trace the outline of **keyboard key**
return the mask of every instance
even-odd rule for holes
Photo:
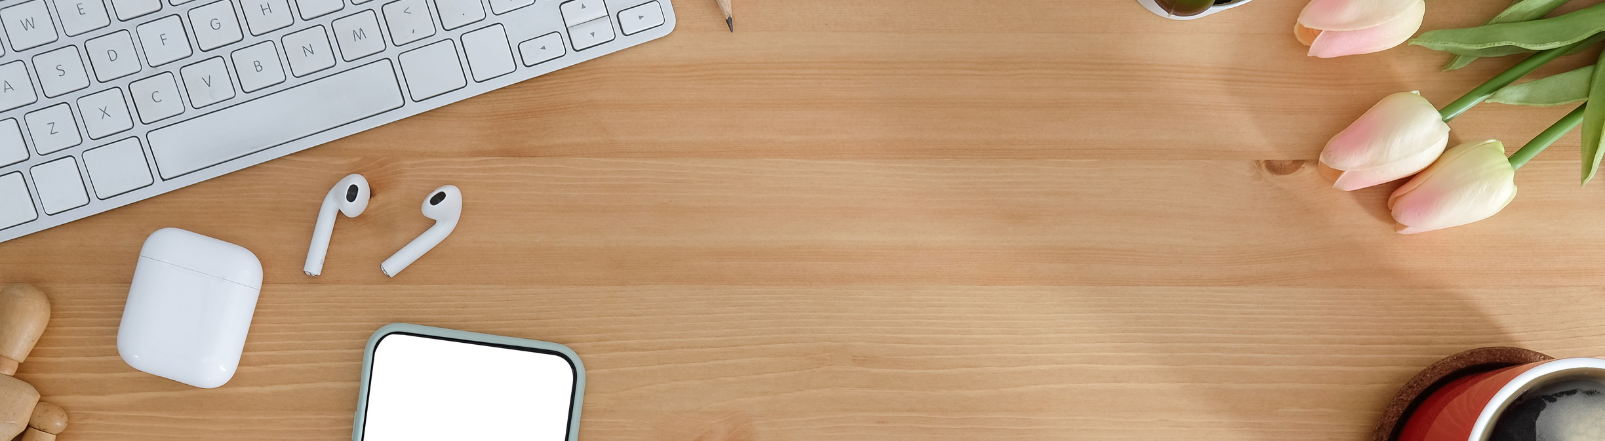
[[[99,139],[132,128],[133,122],[120,89],[114,88],[79,98],[77,102],[87,132],[91,139]]]
[[[271,41],[266,41],[246,48],[234,51],[231,56],[235,64],[235,69],[241,83],[242,91],[251,92],[283,82],[285,77],[276,49]]]
[[[246,23],[253,35],[260,35],[290,26],[293,21],[288,4],[283,0],[243,0],[242,7]]]
[[[186,66],[181,69],[181,75],[193,107],[198,109],[219,102],[233,98],[235,94],[223,58],[216,57]]]
[[[37,212],[20,171],[0,176],[0,229],[16,226],[37,219]]]
[[[423,0],[401,0],[384,5],[382,9],[392,37],[394,44],[399,46],[435,35],[432,21],[429,16],[428,9]]]
[[[231,4],[225,0],[212,3],[189,10],[190,22],[194,30],[197,44],[201,50],[206,51],[240,41],[243,35]]]
[[[503,14],[534,4],[536,0],[489,0],[490,6],[493,13],[499,15]]]
[[[336,63],[323,26],[319,25],[284,36],[282,40],[290,66],[291,73],[298,77],[307,75],[331,67]]]
[[[343,8],[344,4],[344,0],[296,0],[301,15],[304,20],[308,20],[337,11]]]
[[[436,0],[437,9],[440,15],[443,28],[449,31],[484,19],[485,15],[483,8],[479,0]]]
[[[86,151],[83,155],[86,170],[97,198],[104,199],[150,185],[154,182],[138,138],[128,138],[111,144]]]
[[[17,61],[0,66],[0,111],[9,110],[38,101],[36,95],[23,62]]]
[[[382,51],[385,47],[375,14],[369,10],[338,19],[333,22],[333,29],[344,60],[351,61]]]
[[[68,156],[60,159],[35,166],[30,169],[40,200],[45,212],[52,215],[85,205],[89,202],[75,158]]]
[[[52,20],[43,0],[34,0],[0,10],[0,20],[3,24],[6,33],[14,50],[21,51],[56,41],[58,37]]]
[[[530,40],[525,41],[519,44],[519,51],[525,65],[532,66],[561,57],[566,53],[560,34],[555,31]]]
[[[68,46],[33,56],[33,63],[38,74],[41,87],[46,97],[53,97],[88,87],[89,80],[77,48],[73,46]]]
[[[132,36],[128,31],[124,30],[86,41],[86,48],[97,79],[103,83],[118,78],[136,73],[142,68],[135,51]]]
[[[466,83],[453,41],[448,39],[428,45],[400,55],[400,63],[407,87],[414,101],[420,101],[465,87]]]
[[[149,141],[158,172],[163,179],[170,179],[204,168],[401,107],[404,101],[398,87],[395,72],[390,62],[382,60],[335,74],[150,132]]]
[[[163,73],[131,83],[129,87],[137,111],[142,122],[148,124],[183,113],[184,106],[172,73],[168,72]]]
[[[658,2],[652,1],[633,8],[627,9],[618,13],[620,28],[624,35],[632,35],[664,24],[665,20],[662,10]]]
[[[614,36],[613,29],[610,21],[605,19],[600,19],[584,23],[574,27],[570,28],[570,38],[575,50],[583,50],[613,40]]]
[[[48,154],[78,145],[83,141],[68,103],[62,103],[29,113],[24,118],[36,150],[41,154]]]
[[[149,65],[154,67],[190,56],[192,52],[179,17],[175,15],[140,25],[135,28]]]
[[[110,25],[110,20],[102,0],[56,0],[55,5],[63,28],[68,36],[75,36]]]
[[[594,20],[605,17],[607,14],[606,6],[603,0],[571,0],[560,5],[561,14],[567,26],[572,27]]]
[[[462,38],[464,52],[471,72],[475,81],[485,81],[514,71],[515,65],[505,33],[502,25],[498,24],[464,34]]]
[[[0,121],[0,166],[11,165],[26,160],[29,156],[21,131],[16,119],[9,118]]]
[[[162,6],[160,0],[111,0],[113,8],[119,19],[125,21],[140,17],[158,11]]]

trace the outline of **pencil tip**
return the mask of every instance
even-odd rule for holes
[[[733,18],[729,17],[727,17],[726,21],[730,31],[731,32],[733,33]]]

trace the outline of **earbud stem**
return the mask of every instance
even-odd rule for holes
[[[307,275],[316,277],[321,274],[321,270],[324,264],[338,210],[335,197],[332,193],[323,201],[315,226],[304,267],[304,271]]]
[[[454,229],[457,223],[454,219],[449,221],[439,221],[434,225],[383,262],[381,266],[382,272],[389,277],[393,277],[419,259],[424,254],[443,241]]]

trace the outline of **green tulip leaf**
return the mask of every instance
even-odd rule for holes
[[[1595,66],[1587,66],[1575,70],[1520,84],[1512,85],[1501,89],[1486,101],[1501,104],[1531,106],[1551,106],[1582,102],[1589,100],[1590,85],[1593,80]]]
[[[1488,21],[1486,24],[1512,23],[1529,21],[1539,19],[1571,0],[1517,0],[1516,2]],[[1479,57],[1493,57],[1509,55],[1528,51],[1517,48],[1517,50],[1487,55],[1456,54],[1442,70],[1448,71],[1463,68]]]
[[[1605,104],[1595,106],[1587,106],[1583,114],[1581,151],[1582,155],[1582,184],[1586,185],[1595,174],[1600,164],[1602,151],[1600,144],[1602,131],[1605,127]],[[1589,95],[1590,100],[1596,103],[1605,102],[1605,69],[1596,68],[1593,73]],[[1601,58],[1605,58],[1604,52]]]
[[[1605,30],[1605,3],[1556,17],[1544,19],[1510,23],[1500,23],[1470,28],[1448,29],[1429,31],[1410,41],[1410,44],[1461,55],[1478,55],[1479,50],[1497,47],[1512,46],[1527,50],[1543,50],[1556,48],[1583,41]]]

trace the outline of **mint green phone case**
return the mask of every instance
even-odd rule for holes
[[[385,336],[397,333],[439,338],[473,344],[530,349],[540,352],[554,353],[566,359],[573,366],[575,380],[566,435],[567,441],[576,441],[580,422],[585,383],[585,370],[579,356],[568,347],[555,343],[402,323],[394,323],[382,327],[372,334],[365,349],[358,408],[355,414],[352,436],[353,441],[363,441],[363,430],[366,412],[370,378],[375,350]]]

